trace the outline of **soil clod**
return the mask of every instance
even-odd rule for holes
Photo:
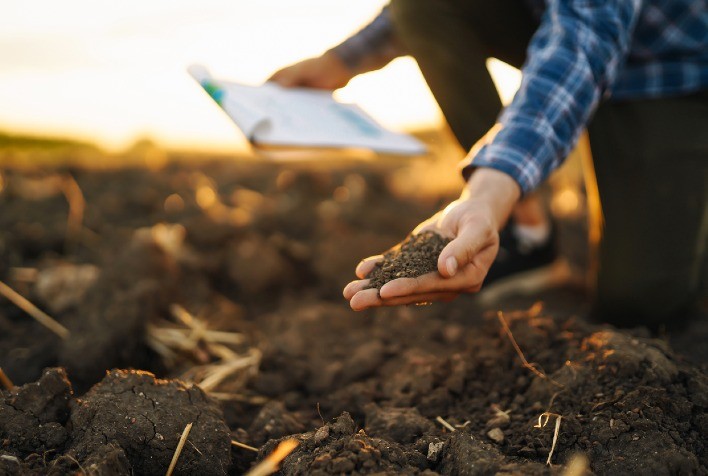
[[[44,372],[40,380],[1,394],[0,407],[0,474],[72,474],[79,470],[85,474],[129,475],[134,474],[165,474],[186,425],[194,422],[174,469],[174,474],[194,474],[217,475],[227,474],[231,464],[230,433],[218,406],[197,387],[185,385],[177,381],[159,380],[147,372],[114,370],[80,399],[73,400],[71,386],[63,369],[49,369]]]
[[[139,474],[164,474],[169,466],[178,443],[186,425],[193,422],[193,426],[189,435],[190,444],[185,445],[175,468],[174,474],[225,474],[230,464],[230,432],[224,421],[218,406],[197,387],[188,387],[177,381],[157,380],[151,374],[144,372],[114,370],[77,402],[72,412],[70,422],[73,427],[71,452],[80,461],[99,450],[106,442],[118,444],[125,452],[135,472]]]
[[[301,443],[292,454],[284,460],[281,469],[281,474],[288,476],[308,474],[315,476],[334,474],[418,474],[427,467],[427,459],[423,454],[413,449],[392,441],[368,436],[363,430],[356,431],[356,424],[348,413],[344,413],[336,419],[315,431],[295,436]],[[277,441],[271,441],[262,449],[262,454],[269,454],[277,445]]]
[[[54,451],[62,447],[68,436],[64,426],[69,414],[69,405],[72,389],[63,369],[50,369],[45,371],[37,382],[24,385],[8,392],[4,392],[0,401],[0,444],[4,441],[11,443],[3,446],[10,446],[13,456],[23,457],[35,452]]]

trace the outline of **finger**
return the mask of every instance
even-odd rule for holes
[[[446,293],[427,293],[416,295],[407,296],[390,299],[382,299],[382,306],[391,306],[428,303],[435,302],[448,302],[458,297],[460,293],[452,292],[448,292]]]
[[[412,295],[417,295],[426,293],[471,292],[477,292],[481,286],[481,282],[484,276],[474,265],[468,265],[463,271],[458,273],[453,278],[444,278],[437,272],[428,273],[414,278],[399,278],[388,282],[380,289],[380,293],[383,299],[388,299]]]
[[[383,260],[383,255],[377,255],[366,258],[359,263],[356,268],[355,273],[360,279],[366,278],[376,266],[376,264]]]
[[[447,244],[441,253],[438,259],[438,270],[441,275],[446,278],[450,278],[456,275],[459,271],[474,261],[476,255],[485,248],[495,243],[495,233],[493,227],[481,226],[465,226],[460,232],[457,237]]]
[[[294,76],[286,75],[282,75],[284,76],[279,76],[275,81],[276,83],[282,87],[287,88],[295,87],[299,85],[297,80]]]
[[[371,281],[367,279],[368,280],[359,280],[353,281],[346,285],[343,291],[343,295],[345,299],[350,300],[357,292],[365,290]]]
[[[268,80],[269,82],[273,82],[283,87],[294,87],[298,85],[298,77],[286,68],[278,71],[271,76]]]
[[[282,70],[278,70],[269,77],[266,81],[267,82],[272,82],[279,83],[279,82],[286,73]]]
[[[368,290],[357,293],[350,303],[352,309],[359,311],[376,307],[385,307],[414,304],[419,304],[433,302],[448,302],[458,297],[460,293],[453,292],[441,293],[427,293],[394,298],[390,299],[382,299],[378,296],[368,292],[372,290]]]
[[[395,279],[383,285],[379,291],[382,299],[389,299],[420,294],[431,291],[421,289],[420,283],[421,281],[420,277],[415,278],[401,278]]]
[[[350,302],[350,306],[353,310],[358,311],[364,310],[372,307],[376,307],[382,305],[382,301],[378,294],[378,289],[367,289],[358,292],[351,298]]]

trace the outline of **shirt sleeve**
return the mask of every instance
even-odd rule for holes
[[[356,70],[364,61],[374,59],[376,63],[385,64],[397,57],[406,54],[396,37],[388,6],[386,6],[373,21],[358,32],[331,50],[352,70]]]
[[[522,84],[513,101],[500,115],[501,129],[491,142],[483,146],[462,171],[466,178],[477,167],[490,167],[509,174],[517,181],[524,193],[531,191],[556,168],[561,164],[574,145],[603,95],[608,95],[619,66],[624,59],[629,48],[632,31],[641,7],[641,0],[549,0],[539,28],[529,44],[526,63],[522,69]]]

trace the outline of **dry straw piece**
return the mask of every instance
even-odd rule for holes
[[[294,439],[287,439],[289,440],[282,441],[275,450],[260,463],[249,471],[245,476],[267,476],[276,472],[280,464],[300,443]]]
[[[436,416],[436,421],[451,432],[455,432],[456,430],[450,423],[445,420],[440,416]]]
[[[75,179],[71,174],[67,174],[63,179],[61,188],[69,206],[69,212],[67,220],[65,241],[67,249],[71,249],[80,241],[83,229],[83,221],[86,204],[83,194],[78,184]]]
[[[0,294],[1,294],[41,324],[56,334],[63,339],[67,339],[70,334],[69,330],[33,304],[28,300],[8,286],[5,282],[0,281]]]
[[[209,396],[221,401],[233,401],[251,404],[252,405],[259,406],[264,405],[271,400],[267,397],[256,395],[246,395],[234,393],[224,392],[215,392],[211,391],[213,392],[209,392]]]
[[[255,452],[259,452],[259,449],[244,443],[239,442],[235,440],[231,440],[231,444],[236,447],[237,447],[251,451]]]
[[[166,476],[171,476],[184,446],[187,440],[189,434],[194,423],[188,423],[183,431],[170,464],[166,473]]]
[[[214,365],[205,366],[206,371],[201,381],[195,383],[203,390],[207,392],[211,392],[225,380],[237,372],[248,369],[257,368],[261,358],[260,352],[256,349],[250,349],[247,356],[231,360],[226,360]]]
[[[535,365],[528,362],[513,335],[501,311],[498,311],[497,316],[504,330],[513,346],[521,361],[523,366],[528,369],[540,378],[548,381],[554,385],[564,389],[564,386],[549,377],[544,373],[537,369]]]
[[[5,387],[8,391],[12,390],[16,387],[15,386],[11,380],[5,373],[1,367],[0,368],[0,384]]]
[[[554,416],[556,419],[554,433],[551,448],[547,459],[546,464],[550,466],[553,453],[555,449],[559,433],[562,417],[561,415],[553,413],[545,412],[539,416],[537,425],[533,426],[536,428],[544,428],[547,424],[551,416]]]
[[[174,362],[180,354],[188,354],[197,365],[191,366],[180,378],[185,381],[198,385],[203,390],[211,394],[215,390],[226,380],[233,380],[234,376],[242,379],[257,369],[261,359],[261,352],[255,348],[249,348],[243,353],[239,353],[228,347],[244,343],[246,339],[242,334],[208,329],[206,322],[198,318],[181,306],[174,304],[170,307],[171,314],[177,322],[186,327],[178,328],[168,322],[161,326],[148,324],[148,344],[168,362]],[[240,397],[232,392],[216,392],[226,398],[236,399]],[[243,395],[241,399],[249,399]]]

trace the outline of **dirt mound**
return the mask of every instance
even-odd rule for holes
[[[390,324],[391,316],[353,326],[368,330],[368,334],[354,332],[342,339],[335,319],[323,312],[320,318],[310,315],[296,347],[287,344],[270,350],[263,361],[297,361],[301,370],[297,375],[268,372],[267,380],[280,382],[292,412],[305,415],[317,403],[325,414],[348,409],[363,432],[347,427],[347,431],[336,433],[329,424],[314,432],[297,435],[303,443],[286,465],[286,474],[307,474],[313,471],[340,472],[338,464],[355,474],[372,471],[420,473],[431,470],[442,474],[490,474],[498,471],[545,474],[545,460],[566,464],[577,454],[587,455],[591,470],[599,474],[694,474],[708,471],[706,397],[708,391],[706,374],[682,362],[662,341],[630,335],[610,328],[594,326],[575,319],[555,318],[536,309],[507,316],[511,334],[539,374],[525,367],[497,318],[486,320],[462,341],[453,341],[448,355],[425,342],[421,346],[399,347],[397,341],[405,340],[404,326],[423,326],[422,334],[438,337],[443,343],[455,333],[442,327],[444,322],[399,316],[398,326]],[[310,377],[334,365],[338,369],[371,339],[383,341],[377,365],[349,382],[335,377],[331,386],[299,387],[292,379],[310,381]],[[353,449],[352,439],[361,440],[364,447],[380,448],[384,442],[394,448],[390,461],[376,453],[370,468]],[[340,335],[339,347],[327,346],[328,335]]]
[[[218,407],[199,388],[186,386],[176,381],[158,380],[146,372],[113,370],[83,397],[74,401],[71,397],[71,386],[62,369],[49,369],[39,381],[3,394],[3,404],[0,408],[0,466],[8,474],[39,473],[60,474],[79,470],[99,474],[165,474],[183,430],[188,423],[194,424],[175,468],[175,474],[226,474],[230,466],[230,432]]]
[[[0,407],[0,449],[10,448],[15,455],[24,457],[32,453],[40,453],[54,451],[62,447],[68,439],[68,433],[65,427],[69,414],[69,404],[72,392],[71,385],[62,369],[47,370],[36,383],[28,384],[13,391],[1,394],[3,398]]]
[[[18,324],[0,322],[0,328],[5,327],[9,335],[16,335],[14,342],[27,342],[27,348],[18,353],[16,348],[8,349],[8,359],[2,359],[3,368],[19,382],[32,381],[44,366],[58,365],[66,368],[77,391],[83,392],[103,377],[108,368],[131,366],[150,369],[156,360],[146,345],[146,326],[149,320],[166,311],[178,274],[178,269],[174,258],[150,229],[140,229],[135,231],[118,255],[104,256],[99,272],[94,266],[89,279],[77,280],[75,275],[83,272],[85,266],[76,266],[64,263],[38,272],[36,291],[39,302],[44,302],[71,332],[67,339],[60,340],[43,328],[37,328],[22,315]],[[70,287],[72,291],[60,294],[49,292],[47,282],[51,280],[53,287],[61,289]],[[4,345],[12,345],[13,341],[8,341]]]
[[[59,364],[67,368],[72,379],[79,391],[87,389],[104,375],[107,368],[130,366],[146,368],[151,360],[145,344],[147,322],[151,318],[166,310],[178,270],[174,259],[148,230],[138,230],[133,236],[124,251],[104,265],[94,284],[86,290],[82,299],[64,318],[71,332],[70,336],[61,346],[58,357]]]
[[[307,474],[316,475],[341,474],[366,474],[373,473],[396,474],[406,474],[417,473],[427,465],[425,456],[416,450],[395,442],[370,437],[363,431],[357,431],[355,423],[349,414],[345,412],[331,423],[325,425],[313,432],[306,433],[298,436],[299,446],[285,461],[281,468],[282,474],[287,476]],[[262,454],[269,454],[279,442],[272,440],[262,450]]]

